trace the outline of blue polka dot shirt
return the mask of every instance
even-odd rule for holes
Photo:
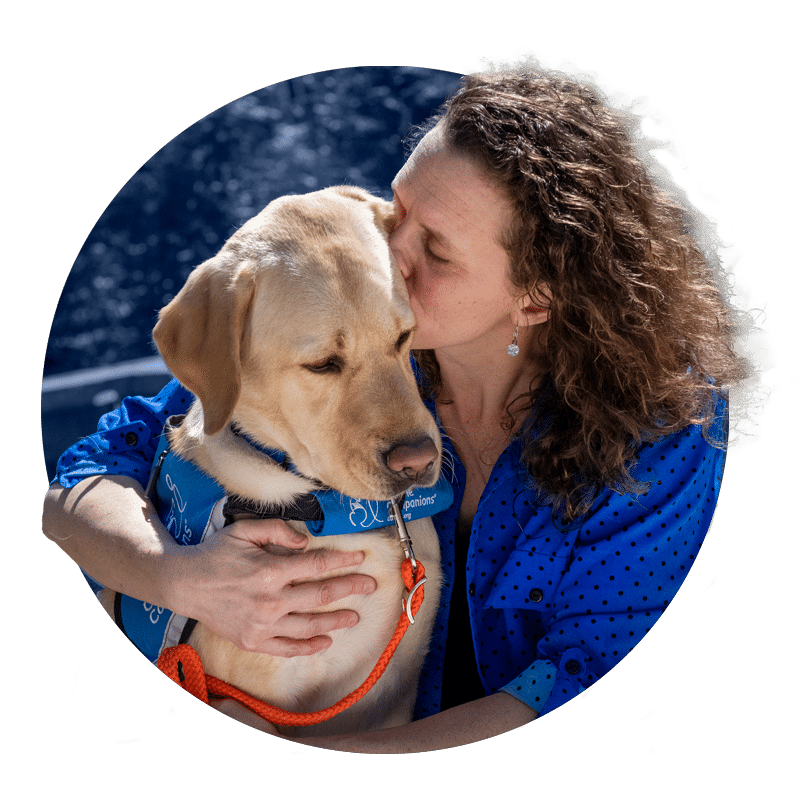
[[[519,466],[523,443],[516,437],[496,462],[472,523],[466,562],[466,594],[478,670],[486,695],[505,690],[542,715],[558,707],[600,679],[642,640],[675,595],[697,555],[710,524],[722,478],[726,451],[709,443],[697,425],[642,446],[631,475],[647,487],[638,496],[605,490],[578,524],[566,530],[554,524],[551,508],[538,504],[527,473]],[[417,700],[418,718],[439,711],[455,548],[456,526],[466,473],[455,450],[444,440],[453,465],[454,505],[433,518],[441,541],[445,584],[431,648],[424,667]],[[727,441],[727,406],[720,398],[716,421],[709,431],[711,441]]]
[[[520,466],[522,443],[515,437],[495,465],[473,521],[466,560],[466,594],[476,662],[485,693],[508,692],[541,714],[555,709],[601,678],[647,634],[675,595],[697,555],[709,527],[719,491],[726,451],[711,445],[695,425],[641,447],[632,475],[648,487],[639,495],[603,491],[581,522],[566,530],[554,524],[550,507],[539,505]],[[127,397],[120,407],[102,418],[96,433],[78,442],[60,457],[55,478],[66,488],[93,474],[128,474],[145,486],[164,420],[187,409],[194,396],[173,380],[155,398]],[[433,518],[441,541],[444,587],[431,645],[421,676],[415,714],[418,719],[440,711],[449,608],[454,578],[456,522],[463,494],[466,471],[444,436],[455,495],[453,507]],[[712,440],[727,439],[726,404],[720,399]]]

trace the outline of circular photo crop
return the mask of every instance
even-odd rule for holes
[[[722,480],[728,433],[728,390],[749,378],[750,366],[734,347],[745,318],[731,303],[711,228],[659,167],[633,115],[616,109],[587,81],[531,65],[469,77],[417,67],[356,67],[304,75],[240,97],[204,117],[164,146],[129,179],[92,229],[65,283],[51,329],[44,370],[41,424],[50,486],[44,529],[82,568],[90,587],[131,646],[199,700],[256,729],[323,748],[392,753],[444,749],[493,737],[551,713],[596,684],[642,640],[674,599],[709,530]]]

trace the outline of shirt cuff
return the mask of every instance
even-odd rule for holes
[[[550,660],[537,660],[516,678],[500,690],[517,698],[540,714],[551,695],[556,682],[557,668]]]
[[[500,690],[512,695],[533,709],[541,716],[566,702],[579,694],[585,687],[583,682],[587,677],[587,655],[579,648],[571,648],[562,655],[557,666],[551,661],[546,659],[537,659],[516,678]]]

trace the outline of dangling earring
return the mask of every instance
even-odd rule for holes
[[[513,335],[512,339],[512,343],[508,345],[507,351],[509,356],[514,357],[518,355],[520,349],[517,343],[518,335],[518,326],[516,326]]]

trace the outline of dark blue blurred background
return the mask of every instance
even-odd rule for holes
[[[223,243],[239,226],[279,195],[311,191],[335,184],[353,184],[390,199],[390,182],[404,161],[403,139],[411,128],[429,117],[457,85],[457,74],[411,67],[359,67],[311,74],[271,86],[236,100],[206,116],[163,147],[121,189],[89,235],[67,279],[53,321],[45,359],[42,401],[42,424],[46,465],[51,477],[59,454],[77,439],[94,431],[98,418],[129,394],[154,395],[169,378],[149,338],[158,311],[175,295],[192,268],[217,252]]]

